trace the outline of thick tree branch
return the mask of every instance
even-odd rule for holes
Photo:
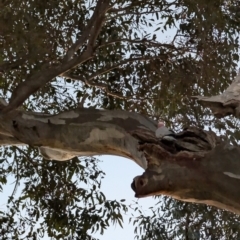
[[[19,142],[16,138],[5,135],[0,134],[0,144],[1,146],[5,146],[20,145],[26,145],[24,144],[20,141]]]
[[[102,0],[104,1],[99,1],[95,10],[96,18],[94,25],[90,32],[90,38],[88,44],[88,46],[93,47],[99,34],[101,30],[105,20],[105,16],[106,12],[110,9],[110,1],[108,0]]]
[[[33,113],[29,113],[18,110],[13,111],[7,115],[1,116],[0,123],[0,127],[4,129],[8,132],[9,137],[16,139],[20,142],[33,146],[50,148],[68,153],[77,156],[84,156],[104,154],[109,154],[121,156],[131,159],[144,168],[146,168],[146,161],[142,153],[137,150],[138,142],[135,138],[131,136],[130,131],[139,128],[149,129],[152,133],[156,127],[156,123],[153,121],[143,116],[137,114],[124,112],[124,111],[110,111],[91,109],[82,109],[81,108],[50,117]]]
[[[109,3],[111,1],[103,1],[99,0],[97,3],[95,10],[92,16],[84,30],[81,36],[76,41],[68,50],[64,58],[63,57],[63,62],[69,61],[73,56],[76,51],[89,39],[89,35],[91,38],[89,41],[89,46],[93,46],[99,33],[101,29],[101,27],[104,22],[104,18],[106,13],[110,6]]]
[[[35,92],[47,83],[57,76],[82,63],[88,60],[92,57],[93,53],[90,48],[89,50],[85,51],[82,55],[63,64],[57,67],[48,69],[46,67],[39,72],[38,72],[31,76],[25,81],[19,84],[14,90],[10,99],[9,104],[9,105],[5,107],[2,111],[2,113],[6,113],[15,109],[21,105],[31,94]]]
[[[31,76],[25,81],[21,83],[15,88],[13,92],[8,106],[5,107],[2,111],[2,113],[6,113],[16,108],[22,104],[28,97],[54,78],[66,72],[80,64],[88,60],[93,57],[94,52],[95,48],[94,43],[100,31],[102,25],[104,21],[104,17],[106,13],[106,11],[110,9],[109,1],[101,1],[99,0],[96,7],[95,11],[90,22],[91,28],[88,35],[86,32],[86,36],[90,35],[88,42],[87,49],[82,55],[74,57],[70,61],[70,59],[76,50],[82,43],[85,38],[85,36],[80,40],[76,42],[76,44],[68,51],[66,59],[65,58],[62,64],[54,68],[47,68],[46,66],[39,72]]]
[[[117,110],[113,111],[80,108],[68,112],[64,112],[54,116],[16,110],[0,117],[0,127],[6,131],[6,141],[15,140],[16,144],[20,143],[38,147],[48,157],[50,151],[51,159],[66,160],[75,156],[87,156],[107,154],[125,157],[134,161],[146,170],[143,175],[135,178],[132,187],[138,197],[142,197],[163,194],[185,201],[208,204],[240,214],[240,193],[239,189],[240,179],[240,147],[234,147],[223,141],[211,131],[207,131],[194,127],[190,127],[179,133],[157,139],[155,133],[157,126],[156,122],[139,114]]]
[[[156,160],[156,164],[148,168],[143,175],[135,178],[132,187],[135,192],[137,197],[142,197],[162,194],[170,196],[183,201],[208,204],[214,206],[240,214],[240,193],[239,189],[240,177],[240,163],[239,159],[240,153],[240,148],[223,143],[201,156],[195,153],[190,153],[187,151],[183,151],[176,154],[170,154],[161,148],[148,145],[143,146],[144,151],[151,156],[153,154]]]
[[[238,118],[240,117],[240,71],[239,73],[235,79],[229,87],[220,95],[210,97],[196,96],[192,97],[196,99],[197,99],[198,102],[204,106],[210,108],[215,116],[215,117],[220,118],[230,115],[233,115]]]

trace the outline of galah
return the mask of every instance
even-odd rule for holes
[[[159,121],[158,123],[158,127],[156,131],[155,130],[155,135],[156,137],[161,139],[162,138],[165,136],[168,136],[174,134],[174,132],[166,127],[164,123],[165,122]]]

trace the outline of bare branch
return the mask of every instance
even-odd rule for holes
[[[145,61],[149,60],[158,59],[162,56],[160,55],[156,56],[144,56],[135,58],[131,58],[125,59],[116,64],[112,66],[109,66],[96,72],[91,75],[85,80],[86,79],[81,80],[79,76],[75,75],[73,75],[66,73],[62,74],[62,76],[73,79],[74,80],[88,81],[88,82],[92,80],[93,79],[98,76],[106,73],[123,65],[131,62],[138,61]]]
[[[174,6],[177,1],[175,1],[168,3],[164,3],[165,8],[160,9],[160,8],[155,11],[141,11],[137,12],[131,11],[133,7],[135,7],[137,6],[133,4],[135,3],[130,3],[132,4],[122,8],[113,8],[108,12],[110,13],[114,13],[125,12],[123,13],[117,14],[117,16],[121,16],[129,14],[136,15],[155,14],[153,13],[159,12],[157,13],[164,11],[165,11],[170,8],[168,7]]]
[[[15,194],[17,190],[17,188],[19,185],[19,174],[18,161],[16,157],[16,153],[15,151],[14,157],[15,158],[13,158],[16,163],[16,171],[17,169],[16,178],[15,185],[11,195],[10,199],[13,198],[13,197]]]
[[[16,69],[21,65],[26,62],[27,57],[25,56],[22,58],[17,60],[17,61],[9,63],[5,63],[0,65],[0,73],[4,73],[6,71]]]
[[[47,69],[46,66],[39,72],[38,72],[31,76],[25,81],[21,83],[15,88],[13,92],[8,106],[7,106],[0,112],[5,113],[17,108],[19,106],[33,93],[50,81],[55,77],[84,62],[88,60],[92,57],[93,53],[90,48],[87,51],[86,51],[80,56],[60,65],[60,66],[53,68]]]
[[[121,94],[116,93],[112,93],[108,88],[108,85],[103,83],[97,83],[92,81],[95,77],[99,76],[119,67],[120,66],[125,64],[128,63],[136,61],[145,61],[159,58],[161,56],[155,56],[157,57],[151,56],[149,56],[147,57],[131,58],[123,60],[116,64],[100,70],[91,75],[86,79],[84,79],[80,76],[68,73],[65,73],[61,75],[64,77],[69,78],[73,80],[81,81],[88,85],[88,86],[92,86],[97,87],[103,89],[106,93],[108,95],[121,99],[134,99],[134,97],[132,96],[124,96]]]
[[[99,88],[105,91],[107,95],[112,96],[119,99],[129,99],[132,97],[126,97],[121,94],[111,92],[108,88],[108,85],[103,83],[96,83],[92,81],[88,80],[81,79],[81,77],[77,75],[71,74],[70,74],[67,73],[63,75],[64,77],[69,78],[73,80],[81,81],[85,83],[86,85]]]
[[[147,44],[150,46],[160,47],[164,47],[176,50],[181,51],[185,50],[187,48],[178,48],[174,46],[174,44],[161,43],[153,41],[154,40],[149,40],[145,39],[139,40],[123,38],[121,39],[117,39],[112,41],[106,42],[98,47],[100,48],[105,47],[105,46],[120,42],[126,42],[140,44],[142,43]]]
[[[200,128],[194,127],[186,128],[183,132],[173,133],[160,139],[154,135],[158,124],[154,121],[137,113],[118,110],[110,111],[105,110],[77,108],[77,109],[51,116],[25,112],[20,113],[17,109],[13,119],[9,114],[0,116],[0,122],[12,136],[24,144],[28,144],[58,153],[68,154],[72,156],[88,156],[106,154],[127,157],[146,170],[142,176],[137,176],[132,183],[132,187],[137,197],[143,197],[162,194],[171,196],[180,200],[208,204],[240,214],[240,192],[237,191],[240,181],[239,171],[240,167],[239,157],[240,153],[240,148],[223,141],[211,131],[206,131]]]
[[[37,168],[38,164],[34,162],[30,156],[23,150],[20,148],[16,146],[14,146],[14,148],[24,155],[26,158],[36,169],[37,171]]]
[[[40,72],[38,72],[25,81],[21,83],[15,88],[13,92],[8,106],[5,107],[2,111],[2,113],[6,113],[16,108],[22,104],[29,96],[57,76],[58,76],[93,57],[94,51],[94,43],[99,33],[104,20],[105,12],[110,9],[109,1],[101,1],[99,0],[96,7],[95,11],[92,17],[92,29],[90,32],[90,37],[87,49],[82,55],[74,57],[73,59],[67,61],[63,61],[61,65],[54,68],[48,69],[46,65],[44,67]],[[71,55],[73,50],[80,45],[81,45],[81,41],[78,41],[76,45],[68,52],[68,59]],[[89,35],[86,33],[87,37]]]
[[[74,54],[88,39],[90,35],[90,38],[89,45],[93,46],[94,43],[101,29],[101,27],[104,22],[104,18],[106,13],[109,8],[109,1],[102,1],[98,0],[95,10],[92,16],[84,30],[82,35],[79,38],[68,50],[68,51],[63,59],[63,63],[68,61],[72,58]]]

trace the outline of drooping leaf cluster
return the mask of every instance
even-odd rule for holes
[[[36,155],[36,151],[34,152],[16,147],[12,147],[10,150],[15,153],[12,159],[1,157],[2,171],[5,175],[1,180],[1,184],[7,184],[8,186],[13,183],[12,193],[6,200],[4,209],[8,210],[0,212],[0,231],[1,239],[39,239],[43,237],[51,237],[55,239],[66,239],[66,237],[77,240],[79,235],[84,239],[93,239],[92,234],[96,232],[103,234],[107,227],[111,224],[122,224],[122,213],[127,212],[127,207],[123,204],[116,201],[111,201],[107,200],[104,194],[100,192],[101,180],[105,175],[97,166],[98,160],[94,158],[79,159],[77,158],[67,162],[45,161],[39,161]],[[8,149],[6,149],[4,155],[8,154]],[[9,176],[10,172],[14,177]]]
[[[138,208],[139,216],[134,220],[136,239],[146,240],[149,239],[157,240],[180,239],[195,239],[199,240],[225,239],[240,239],[240,217],[228,212],[204,205],[179,202],[170,198],[164,197],[159,197],[160,201],[155,206],[150,209],[150,215],[143,214],[143,211]]]

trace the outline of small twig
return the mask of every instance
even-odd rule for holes
[[[117,16],[121,16],[129,14],[135,15],[139,15],[152,14],[161,12],[165,11],[175,4],[178,1],[173,1],[175,2],[165,3],[166,8],[160,9],[160,8],[155,11],[144,11],[140,12],[142,11],[136,12],[130,11],[132,8],[137,7],[137,6],[132,3],[132,4],[127,6],[123,8],[113,8],[108,12],[111,13],[117,13],[126,11],[124,12],[126,13],[117,14]]]
[[[82,35],[79,38],[68,50],[64,58],[63,59],[63,63],[69,61],[73,56],[76,51],[88,40],[88,39],[90,35],[90,38],[88,42],[88,47],[90,46],[92,47],[97,37],[98,36],[104,21],[104,19],[106,12],[109,8],[110,7],[108,3],[110,1],[103,1],[98,1],[94,12],[92,16],[84,30]]]
[[[38,171],[36,167],[39,165],[32,161],[32,160],[29,156],[29,155],[25,153],[22,149],[16,146],[13,146],[13,148],[14,148],[24,155],[29,162],[34,166],[37,171]]]
[[[134,5],[130,5],[128,6],[127,6],[123,8],[113,8],[108,12],[111,13],[115,13],[128,10],[132,8],[133,6]]]
[[[0,73],[4,73],[6,71],[16,69],[21,65],[26,62],[27,56],[22,57],[24,58],[19,59],[14,62],[8,63],[4,63],[0,65]]]
[[[178,48],[176,47],[172,44],[163,43],[155,42],[154,41],[145,39],[139,40],[123,38],[121,39],[117,39],[112,41],[106,42],[98,47],[99,48],[105,47],[105,46],[120,42],[125,42],[136,43],[140,44],[142,43],[149,44],[149,46],[162,47],[170,48],[178,51],[182,51],[183,50],[182,48]]]
[[[112,93],[108,88],[108,85],[103,83],[97,83],[90,81],[92,80],[96,77],[103,74],[108,72],[122,65],[130,62],[139,61],[144,60],[142,61],[151,60],[155,58],[159,58],[161,56],[153,57],[155,56],[150,56],[148,57],[142,57],[125,59],[119,63],[107,68],[100,70],[95,73],[91,75],[86,79],[83,79],[79,76],[71,74],[65,73],[61,75],[64,77],[69,78],[73,80],[81,81],[88,85],[89,86],[97,87],[103,89],[107,94],[108,95],[121,99],[134,99],[133,96],[124,96],[121,94],[116,93]]]
[[[12,193],[10,199],[12,199],[15,194],[17,190],[17,188],[19,184],[19,174],[18,170],[19,172],[18,167],[18,163],[16,153],[15,151],[14,156],[14,160],[16,163],[16,171],[17,169],[16,178],[15,185]]]
[[[126,97],[121,94],[115,93],[111,93],[113,92],[109,91],[108,86],[107,84],[101,83],[95,83],[89,80],[84,80],[79,77],[80,76],[75,75],[67,74],[62,75],[67,78],[71,78],[70,79],[84,82],[86,85],[99,88],[104,90],[105,91],[107,95],[115,97],[121,99],[131,99],[131,97]]]
[[[88,96],[89,95],[85,94],[84,95],[81,100],[80,102],[79,100],[78,108],[84,108],[84,104],[86,100],[86,99]]]

